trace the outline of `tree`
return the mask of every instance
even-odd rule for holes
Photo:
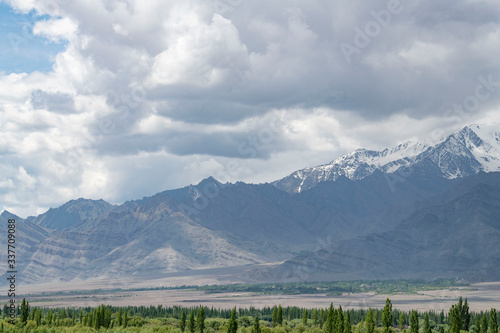
[[[432,333],[430,325],[428,312],[426,312],[424,316],[423,333]]]
[[[384,333],[388,333],[390,332],[390,328],[392,325],[393,319],[392,308],[392,304],[389,298],[387,298],[386,301],[385,307],[384,307],[382,316],[382,320],[384,327]]]
[[[474,333],[479,333],[481,332],[480,319],[479,315],[477,315],[476,318],[475,324]]]
[[[307,326],[308,317],[307,308],[305,311],[304,309],[302,321],[304,326]]]
[[[283,323],[283,309],[281,305],[279,305],[278,307],[277,322],[279,326],[280,324],[280,327]]]
[[[370,307],[366,317],[366,325],[367,333],[373,333],[375,329],[375,325],[373,317],[373,313],[371,307]]]
[[[352,333],[352,328],[351,324],[350,315],[349,311],[346,311],[344,327],[344,333]]]
[[[128,309],[125,309],[124,317],[123,322],[123,326],[126,327],[128,326]]]
[[[490,312],[490,332],[493,333],[498,333],[497,313],[496,310],[497,309],[492,308]]]
[[[445,333],[444,328],[442,325],[439,330],[439,333]]]
[[[461,311],[460,309],[461,305],[460,303],[457,305],[452,305],[452,306],[449,312],[449,317],[450,333],[460,333],[460,331],[462,327],[461,315]]]
[[[406,317],[404,312],[401,312],[399,316],[398,322],[398,326],[400,330],[403,330],[405,327],[406,321]]]
[[[229,320],[228,325],[227,333],[237,333],[238,328],[238,324],[236,316],[236,307],[234,307],[231,313],[231,316]]]
[[[196,319],[198,331],[201,333],[204,333],[205,323],[204,324],[205,318],[205,312],[203,307],[201,306],[200,306],[197,313],[197,317]]]
[[[278,318],[277,320],[278,316],[278,311],[276,305],[273,309],[272,316],[272,326],[275,327],[277,326]]]
[[[184,307],[182,311],[181,318],[180,327],[182,332],[184,332],[186,327],[186,315]]]
[[[261,333],[260,324],[260,322],[258,316],[256,316],[254,320],[254,323],[252,329],[252,333]]]
[[[459,302],[460,319],[461,323],[461,330],[469,331],[470,318],[469,307],[468,303],[467,298],[465,300],[462,305],[462,297],[460,297]]]
[[[341,306],[340,305],[338,311],[337,309],[336,324],[336,333],[344,333],[344,319],[343,310]]]
[[[46,319],[48,326],[51,326],[52,320],[52,312],[50,309],[47,314]]]
[[[122,308],[119,308],[117,315],[117,320],[118,326],[121,326],[122,324]]]
[[[23,298],[20,310],[21,314],[21,320],[23,324],[23,326],[26,325],[30,312],[29,302],[26,301],[25,298]]]
[[[333,333],[334,331],[334,311],[333,304],[332,302],[327,312],[327,316],[325,324],[325,333]]]
[[[414,310],[413,310],[410,315],[410,323],[411,333],[419,333],[419,325],[418,312]]]
[[[318,318],[319,320],[318,312],[316,308],[314,308],[312,312],[313,325],[316,326],[318,325]]]
[[[190,312],[188,323],[188,330],[190,333],[194,333],[195,331],[195,322],[194,313],[192,309]]]
[[[35,321],[38,327],[39,326],[41,325],[41,321],[42,317],[41,310],[39,307],[36,311],[35,316]]]
[[[486,314],[484,314],[481,319],[481,333],[488,333],[488,322]]]

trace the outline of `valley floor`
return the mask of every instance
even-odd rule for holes
[[[324,294],[278,295],[266,295],[251,293],[226,293],[206,294],[202,291],[184,290],[155,290],[133,291],[96,292],[73,294],[52,294],[40,295],[40,289],[50,293],[59,290],[64,290],[64,285],[60,285],[58,290],[55,286],[43,288],[39,286],[23,286],[23,294],[39,294],[26,296],[32,307],[95,307],[101,304],[120,306],[134,305],[139,306],[159,305],[170,306],[176,305],[187,306],[195,306],[202,305],[210,307],[230,309],[234,307],[243,308],[253,307],[258,308],[280,304],[284,306],[297,306],[309,308],[327,308],[332,301],[335,306],[341,305],[344,309],[377,308],[383,308],[387,297],[391,299],[395,309],[408,311],[412,309],[422,311],[432,310],[439,311],[448,311],[452,304],[455,304],[460,296],[468,299],[472,311],[485,311],[494,308],[500,308],[500,282],[472,284],[466,287],[420,292],[416,294],[407,294],[385,295],[370,293],[362,293],[344,294],[340,296],[329,296]],[[94,289],[115,287],[116,288],[126,288],[126,286],[117,284],[113,287],[108,283],[96,283],[86,286]],[[1,297],[0,302],[5,302],[5,297]],[[73,288],[77,289],[77,285],[73,284]]]

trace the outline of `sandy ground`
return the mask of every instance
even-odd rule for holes
[[[284,306],[298,306],[310,308],[328,307],[331,302],[336,306],[341,305],[344,309],[355,308],[383,308],[386,298],[390,298],[395,309],[408,310],[412,309],[423,310],[447,311],[462,296],[467,298],[472,311],[488,310],[492,308],[500,309],[500,282],[473,284],[468,287],[451,290],[441,290],[422,292],[415,295],[406,294],[386,295],[377,295],[368,293],[358,294],[348,294],[332,297],[324,294],[306,295],[263,295],[247,293],[230,293],[208,294],[199,291],[183,290],[129,291],[93,293],[70,295],[33,295],[28,298],[32,306],[55,307],[76,307],[95,306],[105,304],[120,306],[133,305],[141,306],[158,305],[170,306],[174,305],[191,306],[204,305],[217,308],[248,307],[252,306],[257,308],[280,304]],[[58,290],[55,285],[43,287],[33,286],[22,291],[39,294],[42,289],[46,292],[53,290]],[[85,283],[86,288],[93,289],[107,287],[113,287],[110,283],[100,284],[95,281],[95,285]],[[124,285],[132,286],[134,284],[122,282],[113,286],[118,288]],[[6,298],[1,296],[0,301],[5,302]],[[74,290],[78,285],[73,284]]]

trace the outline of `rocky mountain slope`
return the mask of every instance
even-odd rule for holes
[[[329,280],[421,278],[425,279],[446,278],[465,279],[469,281],[490,281],[500,279],[500,218],[500,173],[481,173],[470,177],[453,187],[444,194],[426,201],[393,229],[332,243],[317,250],[297,256],[274,268],[255,271],[248,275],[261,280]]]

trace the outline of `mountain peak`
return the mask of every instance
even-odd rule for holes
[[[483,171],[489,172],[500,171],[500,123],[491,124],[477,124],[469,125],[441,140],[420,142],[414,141],[407,141],[392,148],[388,148],[378,151],[361,148],[338,158],[327,164],[299,170],[284,178],[272,183],[276,188],[292,193],[298,193],[311,188],[323,181],[336,181],[341,175],[353,180],[360,180],[372,174],[377,170],[387,174],[398,173],[407,174],[408,170],[421,169],[425,172],[439,175],[449,179],[460,178]]]

